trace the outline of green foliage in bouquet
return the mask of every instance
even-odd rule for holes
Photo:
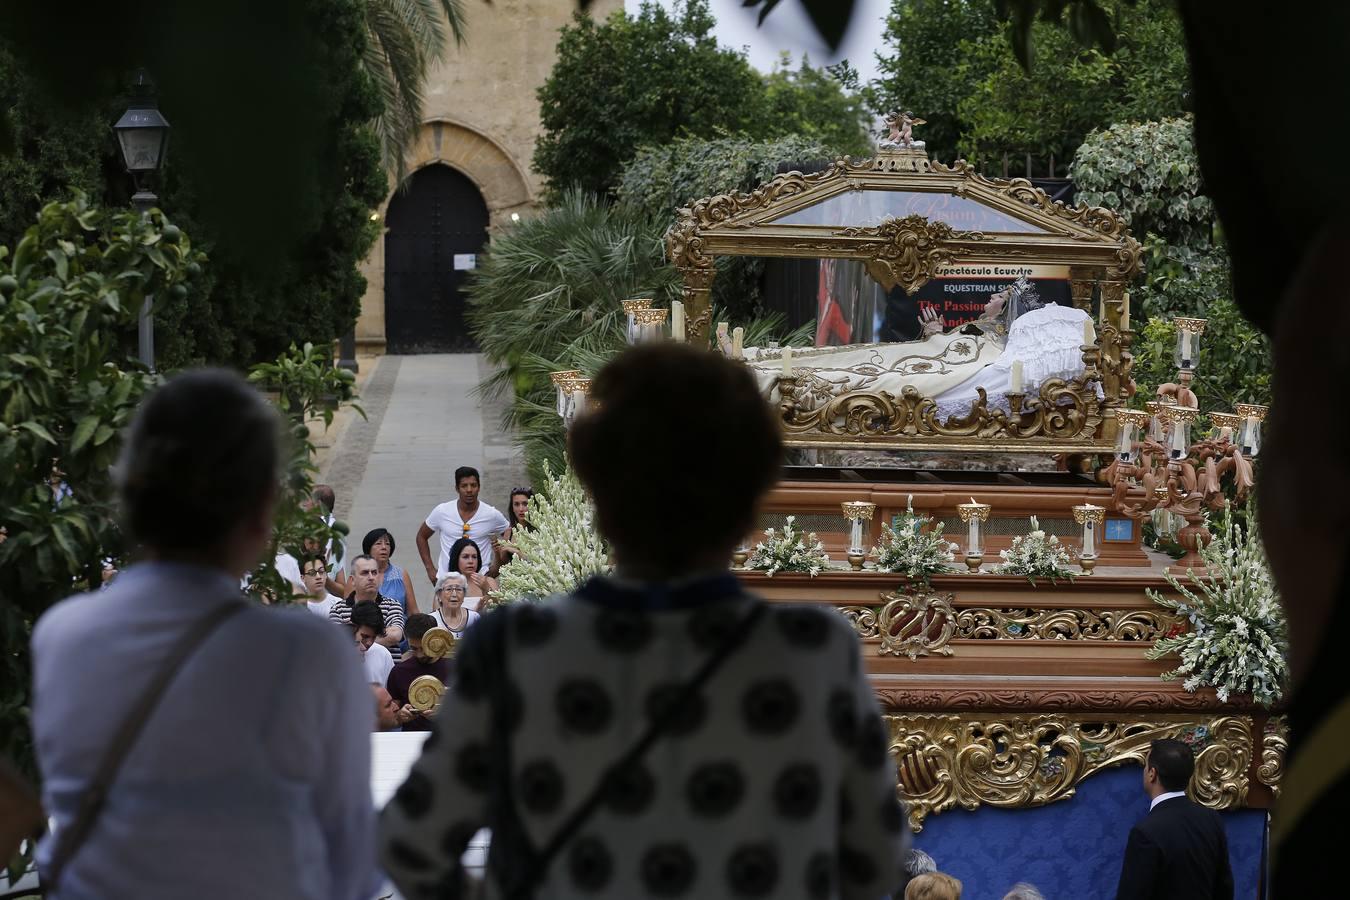
[[[995,574],[1024,575],[1033,586],[1038,578],[1049,579],[1052,584],[1064,579],[1072,581],[1076,574],[1070,570],[1071,558],[1056,536],[1049,535],[1040,528],[1037,517],[1031,516],[1029,520],[1031,530],[1028,535],[1015,536],[1009,549],[1000,551],[1001,564],[994,566]]]
[[[1257,703],[1269,707],[1282,698],[1287,680],[1289,647],[1286,620],[1261,541],[1256,533],[1239,525],[1228,511],[1214,540],[1200,552],[1207,568],[1202,576],[1189,571],[1185,582],[1168,574],[1167,580],[1182,597],[1173,599],[1151,590],[1147,593],[1155,602],[1188,618],[1189,628],[1158,640],[1146,655],[1154,660],[1175,652],[1180,658],[1180,664],[1162,676],[1166,679],[1184,678],[1183,687],[1189,692],[1201,687],[1213,687],[1222,703],[1237,693],[1250,694]]]
[[[803,534],[795,525],[796,516],[786,516],[785,526],[780,534],[773,526],[764,531],[765,540],[756,544],[746,564],[749,569],[763,571],[770,577],[779,572],[805,572],[813,577],[831,566],[822,544],[815,533]]]
[[[876,558],[878,570],[900,574],[913,581],[927,584],[932,575],[950,572],[958,546],[945,540],[941,531],[932,527],[935,521],[930,517],[916,515],[912,507],[912,494],[908,499],[906,511],[893,523],[883,523],[880,541],[872,551]]]
[[[574,473],[565,467],[556,477],[550,465],[544,462],[545,486],[530,499],[527,518],[533,529],[517,528],[508,547],[516,555],[500,572],[499,589],[491,594],[492,605],[523,600],[540,600],[553,595],[569,593],[593,576],[607,574],[612,570],[609,548],[594,526],[594,507]]]

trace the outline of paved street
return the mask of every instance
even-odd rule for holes
[[[471,465],[483,472],[483,500],[505,511],[510,489],[524,483],[524,467],[507,434],[500,430],[501,402],[482,403],[475,388],[491,371],[482,356],[469,353],[381,357],[369,363],[376,367],[366,378],[360,397],[368,418],[353,417],[340,433],[321,475],[337,493],[336,515],[351,526],[350,546],[358,553],[361,536],[376,526],[391,530],[397,546],[393,562],[413,570],[419,600],[425,593],[425,583],[414,542],[416,531],[434,505],[454,496],[452,474],[456,466]]]

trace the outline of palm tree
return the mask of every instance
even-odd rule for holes
[[[369,39],[365,55],[364,65],[382,95],[385,110],[375,123],[386,170],[394,174],[397,181],[402,181],[407,153],[415,139],[422,120],[423,88],[430,66],[445,57],[447,26],[458,46],[464,42],[464,21],[461,0],[366,0],[365,18]]]

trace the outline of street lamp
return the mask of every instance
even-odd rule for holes
[[[112,128],[117,137],[126,169],[132,176],[137,190],[132,199],[133,206],[144,215],[157,204],[159,198],[149,189],[153,178],[163,166],[167,149],[170,125],[159,111],[153,95],[153,85],[146,73],[141,71],[137,74],[132,103]],[[138,316],[138,354],[142,363],[153,371],[154,363],[152,296],[146,295]]]

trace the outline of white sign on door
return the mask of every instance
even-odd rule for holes
[[[476,268],[476,254],[463,254],[457,253],[453,255],[453,268],[458,271],[463,270],[471,270]]]

